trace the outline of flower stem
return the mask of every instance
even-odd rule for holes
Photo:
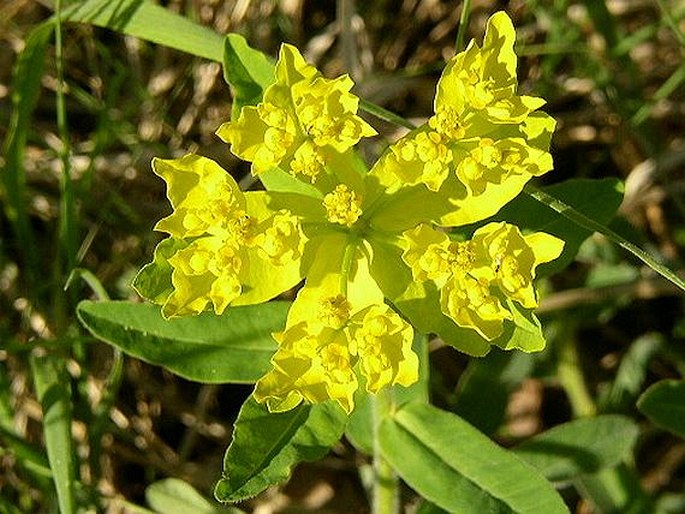
[[[575,416],[580,417],[591,417],[597,414],[597,408],[587,387],[583,374],[575,339],[570,330],[562,335],[559,351],[558,376],[560,382],[568,397]]]
[[[399,510],[399,480],[392,467],[383,457],[380,450],[379,431],[380,423],[391,411],[393,407],[391,392],[388,388],[384,388],[376,394],[369,397],[372,403],[373,441],[373,464],[374,472],[372,506],[372,514],[396,514]]]

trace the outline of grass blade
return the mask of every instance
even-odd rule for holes
[[[91,0],[73,5],[63,11],[61,20],[66,21],[86,23],[106,28],[214,61],[222,62],[224,47],[224,37],[211,29],[198,24],[187,18],[158,5],[142,0]]]
[[[53,479],[57,492],[59,506],[61,514],[71,514],[76,512],[76,502],[74,492],[74,481],[75,477],[73,457],[74,453],[71,435],[71,413],[70,392],[65,378],[66,372],[63,361],[57,357],[49,356],[32,356],[31,361],[32,374],[34,378],[36,392],[43,409],[43,426],[48,458],[53,475]]]
[[[660,263],[652,256],[636,245],[627,240],[604,225],[597,222],[554,197],[532,186],[528,185],[525,189],[526,193],[535,199],[544,204],[575,223],[591,231],[601,233],[611,241],[628,251],[656,272],[684,291],[685,291],[685,282],[667,267]]]
[[[6,137],[3,144],[4,168],[0,178],[0,197],[3,201],[6,215],[12,225],[17,240],[16,244],[23,256],[27,281],[32,283],[38,268],[34,242],[35,238],[28,218],[24,166],[24,153],[32,115],[39,95],[44,66],[44,56],[53,31],[53,24],[45,23],[34,29],[26,40],[26,44],[16,63],[12,86],[12,112]]]

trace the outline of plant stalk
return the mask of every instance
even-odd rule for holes
[[[561,345],[559,352],[558,375],[560,382],[568,397],[575,416],[580,417],[591,417],[597,415],[597,408],[588,389],[583,374],[575,340],[570,331],[563,335],[560,341]]]
[[[380,450],[379,431],[380,424],[384,418],[390,414],[394,405],[391,396],[391,392],[387,387],[370,397],[372,404],[373,440],[373,467],[372,514],[395,514],[399,512],[399,479],[391,466],[383,457]]]

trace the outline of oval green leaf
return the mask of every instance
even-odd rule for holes
[[[290,302],[272,302],[264,304],[229,308],[226,314],[219,316],[206,312],[194,317],[165,320],[158,305],[124,302],[100,302],[82,301],[77,308],[77,314],[82,324],[96,337],[118,348],[125,353],[152,364],[159,365],[186,379],[206,383],[253,383],[270,369],[270,359],[277,345],[270,333],[282,330]]]
[[[341,437],[348,417],[337,405],[331,402],[320,404],[302,404],[292,410],[280,413],[270,413],[267,408],[250,397],[243,406],[236,422],[232,441],[225,455],[223,477],[217,484],[215,490],[215,497],[221,502],[236,502],[253,497],[272,485],[285,481],[290,475],[292,469],[298,462],[317,460],[325,455],[329,450]]]
[[[219,504],[213,504],[203,496],[190,484],[180,479],[169,478],[155,482],[145,489],[145,496],[148,504],[156,513],[163,514],[173,513],[178,514],[244,514],[244,511],[234,508],[227,509]]]
[[[637,408],[655,424],[680,436],[685,438],[685,381],[681,380],[663,380],[651,386],[642,394],[637,403]]]
[[[412,403],[407,404],[381,423],[379,436],[381,453],[411,487],[428,500],[449,512],[457,512],[461,514],[502,513],[556,514],[569,512],[562,500],[551,485],[536,470],[509,451],[502,448],[457,416],[426,404]]]
[[[639,430],[635,422],[629,418],[617,415],[605,415],[592,418],[580,419],[555,427],[524,442],[514,450],[517,455],[539,470],[548,479],[554,481],[569,481],[585,474],[597,473],[604,468],[613,467],[629,456],[637,438]]]

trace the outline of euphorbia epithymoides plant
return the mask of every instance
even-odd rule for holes
[[[277,344],[270,370],[257,381],[253,396],[244,405],[226,461],[224,478],[217,487],[217,498],[228,501],[244,499],[280,480],[296,461],[318,457],[340,437],[357,404],[374,405],[370,423],[376,468],[374,511],[387,513],[396,509],[393,476],[397,472],[420,493],[447,510],[478,512],[478,499],[466,490],[441,491],[425,479],[432,466],[411,441],[401,442],[405,431],[427,446],[436,432],[442,442],[461,437],[497,460],[504,476],[526,482],[521,488],[484,468],[458,471],[514,512],[564,512],[563,503],[547,482],[530,467],[498,448],[456,417],[428,405],[426,395],[407,395],[407,405],[388,392],[393,385],[408,387],[420,381],[426,357],[419,334],[434,333],[456,349],[473,356],[485,356],[493,345],[506,350],[540,351],[546,345],[534,311],[539,302],[534,282],[537,267],[561,255],[565,241],[545,232],[526,232],[506,220],[486,221],[516,197],[530,180],[553,169],[549,148],[555,121],[541,110],[543,99],[517,94],[515,32],[510,18],[502,11],[489,18],[482,46],[473,41],[447,63],[438,83],[432,116],[388,147],[369,168],[355,148],[362,139],[376,135],[376,130],[357,114],[359,99],[350,92],[354,82],[349,77],[325,78],[293,46],[282,44],[271,82],[255,102],[242,105],[217,132],[235,156],[251,163],[252,173],[261,180],[266,190],[242,192],[230,174],[210,159],[192,153],[177,159],[154,159],[153,170],[166,182],[173,213],[158,222],[156,229],[169,235],[155,250],[154,260],[141,270],[134,283],[140,295],[159,305],[164,318],[191,316],[210,310],[219,316],[233,308],[264,303],[302,284],[289,308],[284,328],[272,335]],[[286,441],[264,459],[260,452],[260,429],[265,440],[279,432]],[[457,446],[445,462],[454,469],[461,469]]]
[[[360,381],[371,394],[394,383],[408,386],[417,381],[419,361],[412,349],[414,325],[438,334],[455,347],[471,355],[485,355],[493,344],[505,349],[541,350],[542,338],[513,338],[515,331],[539,325],[533,313],[538,301],[534,285],[536,267],[559,256],[565,243],[544,231],[525,235],[513,224],[492,221],[466,238],[453,236],[449,229],[485,220],[514,198],[531,178],[553,169],[548,149],[555,121],[537,109],[545,102],[539,98],[517,95],[515,33],[507,14],[498,13],[489,20],[482,48],[475,43],[449,61],[438,83],[434,113],[425,123],[390,145],[369,171],[353,146],[377,132],[357,114],[358,100],[350,91],[353,81],[347,76],[327,80],[303,58],[295,47],[283,44],[275,68],[275,79],[256,106],[243,106],[238,118],[222,125],[217,132],[236,156],[251,162],[254,175],[281,173],[301,183],[301,191],[267,191],[241,192],[231,175],[210,159],[190,154],[175,160],[153,160],[154,171],[165,180],[173,213],[159,222],[155,228],[170,235],[158,246],[156,260],[142,270],[135,283],[140,294],[161,305],[166,318],[197,314],[209,308],[219,315],[232,306],[265,302],[305,281],[291,307],[284,330],[274,335],[279,345],[271,371],[256,384],[255,397],[273,412],[288,410],[305,401],[313,404],[333,400],[349,415]]]

